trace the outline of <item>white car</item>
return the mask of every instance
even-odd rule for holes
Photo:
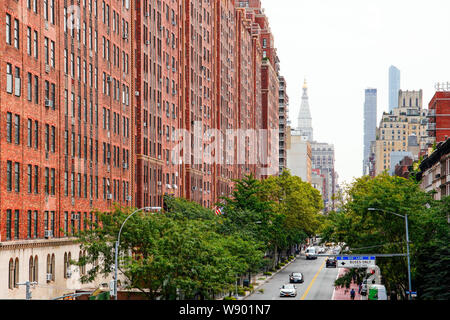
[[[295,286],[291,284],[284,284],[280,289],[280,297],[296,297],[297,295],[297,291]]]
[[[306,249],[305,254],[307,260],[313,259],[317,259],[316,253],[316,249],[314,247],[310,247]]]

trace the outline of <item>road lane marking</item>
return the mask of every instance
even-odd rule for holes
[[[308,287],[303,295],[300,300],[304,300],[306,297],[313,284],[323,268],[326,262],[326,260],[324,260],[324,261],[315,275],[311,281]]]

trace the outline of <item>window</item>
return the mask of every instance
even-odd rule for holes
[[[14,278],[15,274],[14,265],[13,259],[11,259],[10,258],[9,265],[8,271],[9,269],[8,278],[8,287],[9,289],[13,289],[14,287]]]
[[[32,234],[32,211],[30,210],[28,210],[27,219],[27,238],[30,239]]]
[[[12,93],[13,91],[13,80],[12,69],[12,65],[9,63],[7,63],[6,68],[6,92],[8,93]]]
[[[31,48],[31,28],[29,27],[27,27],[27,54],[31,56],[32,53]]]
[[[15,120],[14,124],[15,132],[15,144],[20,144],[20,117],[19,115],[15,115]]]
[[[27,188],[28,193],[32,193],[32,165],[28,165],[27,174],[27,182],[28,190]]]
[[[7,211],[6,218],[6,240],[11,240],[11,236],[12,220],[12,210],[8,209]]]
[[[7,114],[6,132],[6,136],[7,142],[11,143],[12,139],[12,115],[9,111]]]
[[[20,237],[19,226],[20,217],[20,213],[19,210],[15,210],[14,225],[14,236],[17,241]]]
[[[20,68],[16,67],[15,68],[15,80],[14,84],[15,88],[15,95],[19,97],[21,96],[21,83]]]
[[[6,14],[6,30],[5,34],[6,36],[6,44],[11,45],[11,15],[7,14]]]
[[[21,48],[20,47],[20,38],[19,21],[20,20],[16,19],[14,21],[14,47],[17,49]]]
[[[37,194],[39,193],[39,167],[37,165],[33,168],[35,169],[34,172],[34,193]]]
[[[20,192],[20,164],[16,162],[15,165],[15,192]]]
[[[38,59],[38,32],[36,31],[34,31],[33,46],[33,54],[35,59]]]

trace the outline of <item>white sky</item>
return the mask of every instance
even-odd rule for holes
[[[423,104],[426,108],[434,93],[435,82],[450,81],[450,0],[262,0],[262,4],[268,17],[281,63],[281,74],[285,76],[287,83],[287,93],[290,99],[290,118],[292,126],[296,126],[301,99],[301,90],[305,76],[308,83],[311,113],[313,119],[314,139],[321,142],[329,142],[335,144],[336,168],[339,175],[339,183],[348,182],[362,175],[364,89],[369,87],[378,88],[378,125],[383,111],[388,111],[388,68],[393,64],[401,70],[401,90],[424,90]]]

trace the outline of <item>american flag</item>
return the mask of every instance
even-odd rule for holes
[[[218,207],[215,212],[216,215],[221,215],[222,213],[223,207]]]

